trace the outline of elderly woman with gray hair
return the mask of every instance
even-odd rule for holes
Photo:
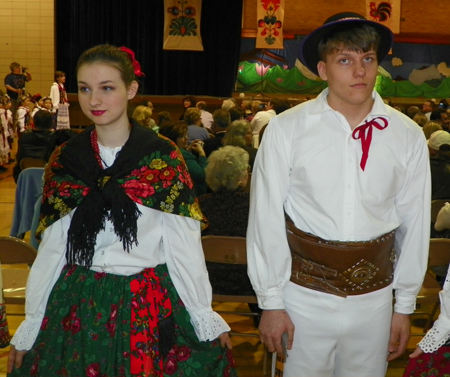
[[[205,170],[206,176],[206,182],[213,192],[199,197],[200,206],[203,213],[208,220],[209,226],[202,231],[202,235],[234,236],[245,237],[248,222],[250,198],[249,193],[243,190],[247,184],[249,155],[245,150],[239,147],[229,145],[212,152],[208,159],[208,163]],[[210,280],[214,293],[219,294],[244,295],[255,295],[247,274],[247,266],[237,265],[229,265],[207,262],[207,266]],[[250,309],[254,312],[261,312],[256,304],[249,304]],[[259,317],[255,317],[255,327],[259,321]]]
[[[222,141],[223,146],[230,145],[240,147],[246,151],[249,155],[249,164],[252,169],[256,157],[257,149],[252,146],[252,140],[253,136],[250,124],[247,120],[242,119],[231,122],[226,131],[226,133]]]

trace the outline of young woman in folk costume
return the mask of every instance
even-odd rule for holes
[[[193,190],[193,185],[179,150],[173,143],[127,118],[127,102],[136,95],[138,87],[131,57],[130,50],[107,45],[100,45],[84,52],[78,60],[77,71],[79,100],[82,111],[95,125],[70,140],[55,151],[46,168],[39,230],[42,240],[28,281],[26,317],[14,336],[8,362],[10,376],[98,376],[107,377],[130,376],[235,376],[234,364],[230,351],[229,327],[220,316],[211,309],[211,290],[200,241],[200,228],[204,219]]]
[[[69,104],[67,95],[66,90],[64,85],[66,80],[66,74],[62,71],[55,71],[55,81],[52,85],[50,91],[50,97],[52,101],[53,107],[52,111],[56,112],[56,129],[70,129],[69,108]]]

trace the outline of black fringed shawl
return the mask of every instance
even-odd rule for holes
[[[37,232],[38,237],[49,226],[76,208],[68,232],[66,256],[68,263],[91,266],[98,233],[104,229],[106,218],[113,223],[115,233],[119,236],[125,250],[129,252],[133,243],[138,245],[137,234],[137,219],[141,215],[136,203],[158,210],[172,214],[190,217],[202,222],[203,226],[206,222],[201,212],[193,189],[193,185],[181,153],[171,141],[133,122],[130,136],[111,167],[103,169],[98,164],[90,138],[93,127],[71,139],[55,151],[46,168],[40,222]]]

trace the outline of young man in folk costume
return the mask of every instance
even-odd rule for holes
[[[347,377],[380,377],[385,375],[387,362],[404,353],[410,334],[409,314],[414,311],[415,299],[421,286],[427,263],[430,215],[430,178],[428,152],[423,132],[411,119],[383,103],[382,99],[374,90],[378,66],[391,48],[393,35],[385,26],[366,20],[356,13],[342,13],[331,17],[302,41],[300,60],[312,71],[328,82],[328,87],[315,99],[299,105],[273,118],[267,128],[253,169],[249,225],[247,233],[249,274],[263,312],[259,328],[262,340],[270,351],[282,352],[281,339],[283,332],[288,334],[287,347],[289,351],[284,371],[284,377],[338,376]],[[394,288],[396,301],[392,311],[392,292]]]

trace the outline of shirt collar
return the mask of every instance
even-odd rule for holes
[[[374,103],[372,108],[366,120],[370,120],[376,117],[383,117],[389,120],[391,116],[388,110],[388,106],[383,101],[380,95],[373,89],[372,96]],[[327,101],[327,97],[329,93],[329,88],[326,88],[319,94],[311,107],[311,114],[319,114],[323,113],[327,111],[335,111],[329,105]]]

